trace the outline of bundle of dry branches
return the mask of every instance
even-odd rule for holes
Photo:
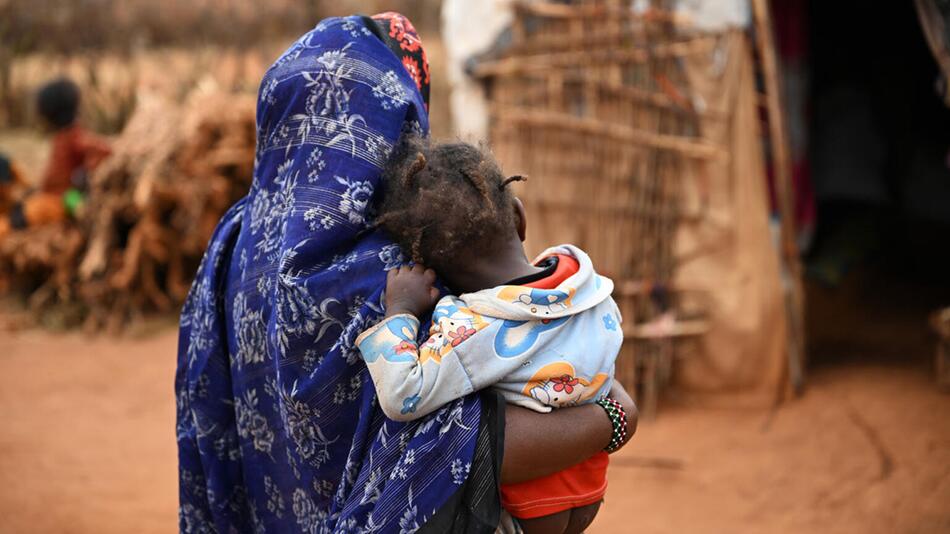
[[[157,98],[140,97],[136,111],[114,146],[114,154],[94,172],[84,207],[77,220],[63,226],[32,229],[14,234],[0,245],[0,278],[6,278],[8,287],[30,293],[28,304],[31,311],[40,314],[54,306],[70,303],[80,304],[87,329],[96,330],[105,327],[114,332],[148,311],[170,311],[183,300],[216,223],[225,210],[248,191],[253,173],[255,137],[254,102],[252,97],[200,91],[190,96],[183,107]]]

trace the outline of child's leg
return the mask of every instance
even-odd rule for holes
[[[565,533],[571,518],[572,510],[565,510],[554,514],[530,519],[517,519],[525,534],[560,534]]]
[[[581,534],[591,524],[599,509],[601,501],[593,504],[567,510],[546,516],[530,519],[518,519],[525,534]]]
[[[602,501],[592,504],[572,509],[569,523],[564,534],[580,534],[592,523],[598,512]]]

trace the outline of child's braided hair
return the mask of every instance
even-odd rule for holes
[[[509,236],[515,227],[514,196],[507,186],[512,182],[524,180],[523,176],[504,177],[496,161],[487,149],[463,142],[432,143],[427,139],[414,134],[405,134],[394,149],[382,174],[383,194],[377,208],[376,225],[383,228],[415,262],[422,263],[439,271],[450,269],[458,262],[489,252],[500,236]]]

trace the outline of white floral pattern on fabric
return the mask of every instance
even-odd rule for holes
[[[298,488],[293,493],[292,507],[296,521],[302,532],[315,534],[321,531],[321,523],[326,514],[317,508],[307,494],[303,489]]]
[[[292,169],[293,161],[287,160],[277,168],[277,175],[275,182],[279,187],[274,191],[261,190],[253,198],[251,209],[250,229],[252,233],[259,237],[255,259],[259,259],[263,256],[272,259],[285,235],[289,218],[294,206],[294,191],[296,187],[298,171]]]
[[[275,95],[273,94],[276,89],[278,85],[278,81],[275,79],[271,79],[266,85],[262,86],[260,94],[260,98],[270,104],[276,103]]]
[[[380,167],[384,163],[393,146],[393,141],[372,130],[363,115],[353,112],[351,105],[352,94],[351,82],[356,81],[371,86],[373,95],[386,110],[394,110],[404,107],[412,101],[403,81],[393,70],[383,73],[374,66],[357,60],[349,55],[351,43],[341,48],[324,52],[315,60],[320,70],[300,72],[307,91],[305,113],[289,115],[273,126],[259,150],[266,151],[282,148],[286,151],[301,146],[315,146],[349,151],[351,156]],[[315,176],[307,176],[308,180],[316,180]]]
[[[361,36],[371,36],[372,34],[366,27],[359,23],[351,20],[346,20],[341,25],[342,29],[348,32],[352,37],[356,38]]]
[[[319,304],[315,303],[311,294],[305,286],[299,284],[291,277],[287,275],[281,275],[279,279],[282,291],[278,291],[277,310],[278,320],[285,325],[278,334],[278,346],[284,355],[289,349],[291,338],[305,335],[314,336],[314,342],[320,341],[331,327],[345,328],[343,322],[331,313],[331,307],[339,305],[339,301],[334,298],[326,298]]]
[[[378,255],[379,260],[383,265],[384,270],[387,271],[391,270],[405,263],[405,258],[402,253],[401,248],[397,245],[393,244],[382,247]]]
[[[391,109],[405,103],[407,99],[406,91],[400,83],[398,77],[394,71],[389,71],[383,76],[378,85],[374,86],[373,93],[380,101],[384,109]]]
[[[323,152],[320,148],[314,147],[306,159],[306,164],[309,169],[307,176],[308,178],[308,182],[313,183],[317,181],[326,167],[326,162],[323,158]]]
[[[260,310],[251,310],[247,305],[247,300],[244,294],[239,292],[235,297],[233,302],[232,323],[236,325],[236,331],[237,339],[236,350],[232,355],[232,363],[241,369],[242,365],[263,362],[267,355],[266,338],[266,325],[263,321]]]
[[[330,458],[329,448],[338,438],[327,439],[319,425],[313,422],[319,417],[319,411],[315,410],[310,406],[296,398],[299,394],[296,388],[297,384],[295,381],[293,390],[289,392],[280,390],[281,401],[278,405],[284,427],[295,445],[297,454],[312,467],[319,467]]]
[[[258,399],[255,390],[249,390],[241,397],[235,398],[235,410],[238,432],[241,438],[251,439],[254,449],[269,454],[274,441],[274,434],[269,427],[267,419],[262,415],[258,408]]]
[[[373,194],[373,185],[368,181],[360,181],[352,180],[348,178],[336,177],[337,181],[346,186],[346,190],[342,195],[339,206],[341,212],[346,215],[351,224],[362,226],[366,224],[368,206]]]
[[[275,484],[270,476],[264,476],[264,484],[265,492],[267,495],[267,510],[279,518],[283,517],[283,513],[285,509],[285,505],[284,500],[277,485]]]
[[[304,213],[304,220],[308,222],[308,227],[311,231],[328,230],[332,229],[336,225],[336,221],[330,211],[320,207],[308,208]]]
[[[471,462],[464,463],[459,459],[455,459],[451,465],[451,471],[453,478],[453,482],[457,485],[463,484],[469,473],[471,466]]]

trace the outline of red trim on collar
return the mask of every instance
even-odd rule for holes
[[[579,263],[574,257],[562,254],[552,254],[558,258],[557,266],[554,273],[544,278],[525,284],[523,286],[541,289],[554,289],[571,276],[575,274],[579,271]]]

